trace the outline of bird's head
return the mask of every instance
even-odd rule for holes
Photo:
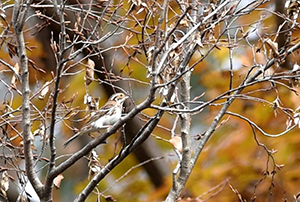
[[[115,93],[117,94],[113,94],[109,99],[109,101],[114,101],[118,103],[119,104],[123,104],[124,102],[128,97],[129,96],[127,96],[123,93]]]

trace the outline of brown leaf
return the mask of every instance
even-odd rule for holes
[[[14,73],[12,78],[11,81],[11,87],[12,85],[15,89],[16,87],[17,82],[18,78],[17,80],[17,75],[15,75],[20,73],[20,67],[18,63],[16,63],[14,67],[15,73]]]
[[[182,140],[180,136],[174,136],[173,138],[168,141],[175,147],[173,148],[176,148],[181,154],[182,150]]]
[[[94,70],[95,64],[93,60],[89,59],[88,59],[85,78],[85,83],[87,86],[93,81],[94,75]]]
[[[101,171],[102,166],[98,158],[98,155],[93,149],[89,156],[89,161],[88,165],[89,169],[88,179],[92,179],[95,175]]]
[[[59,174],[53,181],[54,186],[58,189],[59,188],[60,188],[61,181],[65,178],[64,177],[62,174]]]
[[[105,200],[108,202],[111,202],[116,201],[112,195],[107,195],[109,196],[105,196]]]
[[[50,82],[48,81],[43,85],[42,90],[38,98],[41,100],[43,100],[48,92],[49,92],[49,86]]]
[[[86,104],[89,110],[92,111],[98,110],[98,109],[100,98],[95,98],[88,94],[87,93],[84,97],[84,104]]]
[[[2,173],[1,186],[1,191],[4,196],[6,196],[6,192],[9,188],[9,179],[7,171],[5,171]]]

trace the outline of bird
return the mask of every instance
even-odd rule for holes
[[[128,97],[123,93],[114,93],[108,100],[99,110],[94,113],[81,129],[80,131],[66,141],[63,145],[65,147],[70,144],[73,140],[81,136],[81,135],[89,133],[98,131],[102,129],[106,129],[110,127],[120,119],[122,115],[123,105],[123,104]]]

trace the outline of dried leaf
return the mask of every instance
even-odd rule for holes
[[[58,189],[60,188],[61,181],[65,178],[64,177],[62,174],[59,174],[53,181],[54,186]]]
[[[173,138],[168,141],[174,146],[175,150],[176,148],[181,154],[182,150],[182,140],[180,136],[174,136]]]
[[[43,85],[42,90],[38,98],[41,100],[43,100],[48,92],[49,92],[49,88],[50,84],[49,86],[50,82],[48,81]]]
[[[109,196],[105,196],[105,200],[108,202],[112,202],[116,201],[112,195],[107,195]]]
[[[18,74],[19,76],[20,71],[20,67],[18,63],[16,63],[14,67],[14,72],[13,76],[11,80],[11,87],[12,85],[15,89],[16,87],[16,86],[18,78],[16,74]]]
[[[92,111],[98,110],[98,109],[100,98],[93,98],[91,95],[87,94],[84,97],[84,104],[86,104],[89,110]]]
[[[84,104],[88,104],[92,102],[92,98],[93,99],[91,95],[87,94],[84,96]]]
[[[9,187],[9,177],[7,171],[5,171],[2,173],[1,180],[1,191],[4,196],[7,196],[6,193],[8,191]]]
[[[95,64],[93,60],[89,59],[88,59],[85,78],[85,83],[87,86],[93,81],[94,77],[94,70]]]
[[[101,171],[101,168],[102,166],[98,158],[98,155],[97,154],[93,149],[91,153],[90,152],[88,167],[89,165],[89,170],[88,179],[91,179],[93,176]]]

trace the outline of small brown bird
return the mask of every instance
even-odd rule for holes
[[[65,147],[71,142],[78,137],[84,134],[85,134],[98,131],[102,129],[105,129],[111,126],[115,123],[121,118],[123,106],[124,101],[128,98],[124,93],[116,93],[111,96],[103,107],[102,107],[93,115],[91,117],[87,123],[82,127],[81,131],[77,133],[66,141],[63,145]]]

